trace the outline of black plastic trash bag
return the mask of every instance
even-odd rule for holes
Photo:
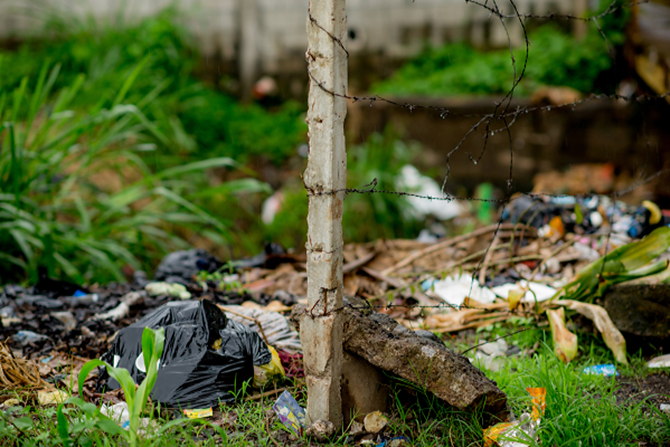
[[[216,305],[208,301],[180,301],[166,304],[128,327],[121,330],[115,340],[111,349],[101,358],[114,366],[128,369],[136,384],[144,379],[144,363],[141,353],[141,336],[144,328],[165,328],[165,338],[164,351],[160,360],[156,383],[151,395],[153,400],[169,407],[186,408],[205,408],[216,405],[218,401],[230,401],[234,399],[233,391],[254,375],[254,365],[263,365],[271,362],[272,356],[258,333],[229,319]],[[106,386],[111,389],[119,388],[119,384],[112,377],[106,377]]]
[[[205,271],[211,273],[222,267],[224,263],[206,251],[201,249],[186,250],[173,252],[164,257],[156,270],[155,280],[182,284],[187,286],[193,281],[193,277],[201,271]]]

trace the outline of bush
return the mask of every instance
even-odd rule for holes
[[[54,91],[59,67],[49,70],[46,65],[35,79],[25,78],[15,90],[0,94],[0,243],[0,263],[3,273],[2,282],[25,279],[36,280],[40,268],[45,267],[50,275],[67,277],[78,282],[121,280],[123,265],[141,269],[170,249],[186,246],[184,240],[175,234],[175,228],[190,228],[220,243],[229,231],[225,225],[187,199],[188,193],[205,189],[202,176],[190,177],[191,173],[217,166],[233,166],[234,162],[227,158],[210,159],[153,172],[138,154],[151,134],[151,122],[137,105],[124,103],[124,95],[114,92],[114,98],[103,97],[110,107],[95,106],[80,111],[70,106],[87,81],[84,76],[77,77],[73,84]],[[135,77],[126,78],[120,91],[129,89]]]
[[[528,61],[525,74],[516,92],[523,95],[528,95],[541,85],[567,86],[586,93],[605,93],[612,88],[611,83],[601,82],[614,67],[615,59],[612,46],[623,44],[627,14],[619,13],[605,16],[603,26],[599,29],[592,25],[586,37],[581,42],[552,25],[544,25],[529,34]],[[389,79],[376,85],[373,89],[378,94],[413,95],[506,94],[513,85],[515,72],[509,49],[490,52],[478,52],[466,44],[458,43],[436,48],[429,48],[416,58],[405,65]],[[516,75],[520,74],[526,57],[525,48],[517,48],[512,51],[516,65]]]

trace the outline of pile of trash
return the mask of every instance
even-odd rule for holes
[[[159,266],[152,281],[139,271],[132,283],[85,287],[45,277],[30,287],[7,285],[0,294],[0,376],[3,387],[28,386],[54,392],[56,384],[70,384],[88,359],[101,358],[114,368],[125,368],[137,384],[147,376],[141,336],[145,328],[164,329],[165,345],[151,399],[173,409],[205,409],[234,400],[237,385],[248,380],[258,388],[278,377],[302,377],[300,337],[287,316],[297,304],[304,303],[307,287],[306,258],[270,244],[263,253],[253,258],[226,263],[200,249],[171,253]],[[433,352],[432,335],[480,328],[515,317],[546,318],[550,323],[557,356],[568,362],[577,354],[577,343],[566,322],[566,312],[580,314],[593,322],[618,362],[627,363],[624,337],[599,300],[611,286],[633,279],[652,278],[655,284],[669,283],[670,217],[650,201],[631,208],[605,197],[520,196],[502,211],[500,221],[465,234],[430,242],[418,240],[385,240],[344,246],[344,295],[366,300],[364,305],[401,323],[401,329],[422,338],[420,351]],[[304,415],[291,395],[282,394],[274,409],[289,429],[298,432],[304,428]],[[102,393],[120,387],[117,379],[103,372],[87,382],[89,397],[103,399]],[[476,354],[492,368],[497,351],[506,352],[511,348],[502,341]],[[540,416],[521,418],[504,429],[534,431]],[[64,397],[48,394],[55,403]]]

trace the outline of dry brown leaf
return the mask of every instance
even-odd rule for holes
[[[561,300],[555,302],[577,312],[593,321],[594,324],[601,334],[606,344],[614,354],[616,360],[623,364],[628,364],[626,353],[626,344],[625,339],[621,333],[614,324],[605,309],[598,305],[571,300]]]
[[[578,349],[578,343],[577,336],[566,328],[564,309],[562,307],[557,309],[548,309],[546,312],[550,324],[555,353],[564,363],[568,363],[576,357]]]

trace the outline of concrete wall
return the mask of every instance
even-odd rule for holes
[[[219,57],[225,60],[238,60],[240,48],[253,53],[258,72],[277,73],[286,68],[285,61],[303,54],[306,47],[306,34],[305,29],[307,0],[0,0],[0,37],[17,36],[38,32],[47,18],[55,12],[66,17],[87,17],[91,15],[104,20],[114,20],[118,17],[129,19],[150,15],[173,3],[182,11],[182,19],[195,36],[205,55]],[[352,55],[363,53],[379,55],[390,58],[403,58],[414,54],[427,42],[437,44],[449,41],[465,39],[481,46],[507,46],[507,35],[500,21],[483,8],[463,0],[348,0],[349,38],[348,47]],[[516,0],[521,13],[569,12],[578,0]],[[245,47],[241,41],[241,3],[257,2],[256,17],[249,17],[249,25],[257,29],[253,45]],[[517,42],[521,39],[520,26],[512,20],[507,20],[512,39]],[[499,4],[511,12],[508,2],[501,0]]]

